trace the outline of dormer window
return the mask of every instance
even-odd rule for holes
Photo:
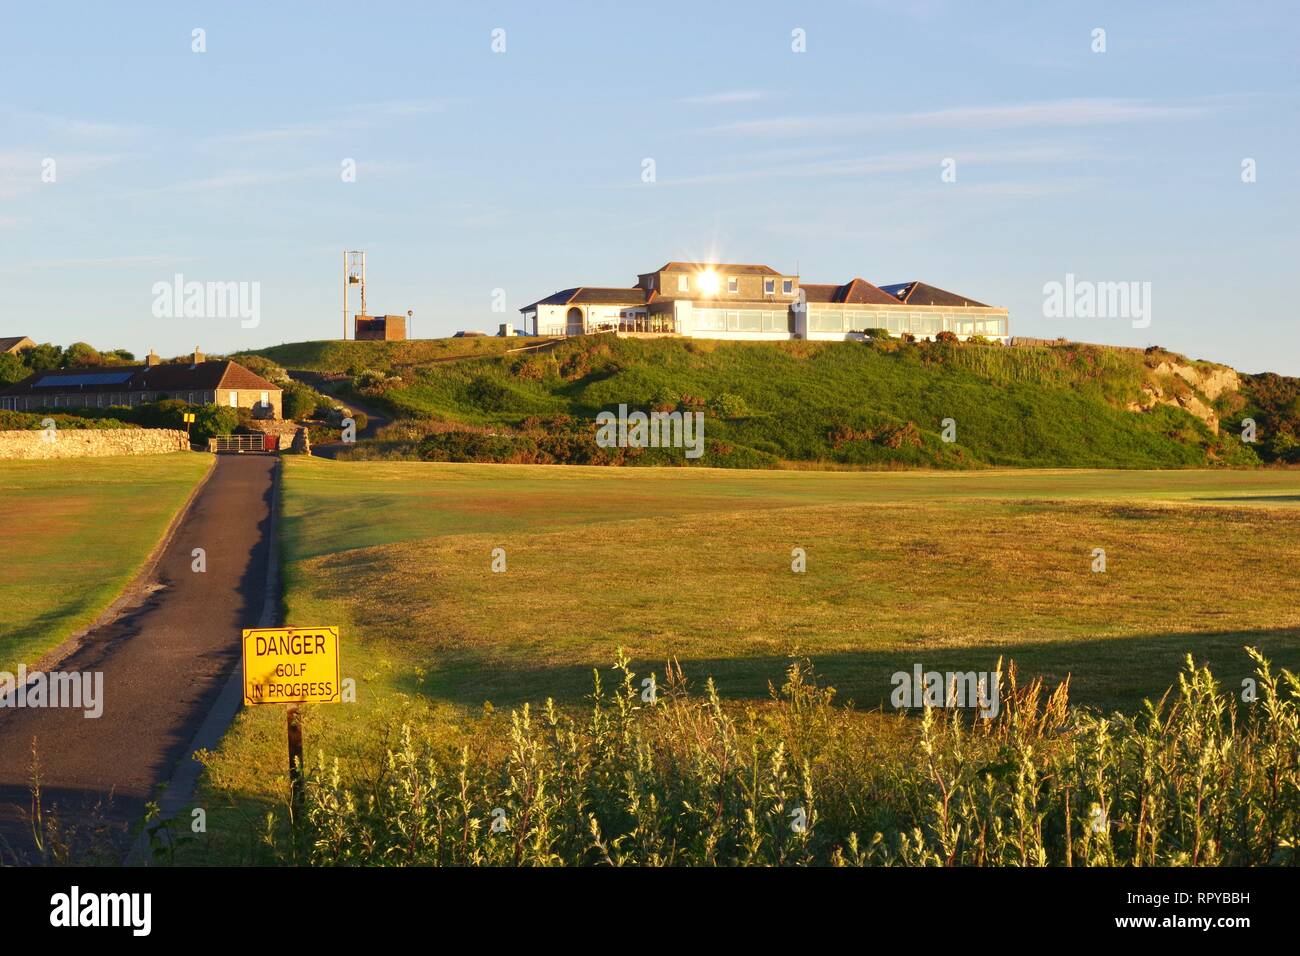
[[[763,290],[765,295],[771,295],[775,293],[775,280],[770,278],[765,278]]]
[[[677,290],[680,292],[689,292],[689,276],[683,274],[678,276],[677,281]]]
[[[727,282],[728,293],[738,293],[739,291],[738,277],[728,277]]]
[[[783,294],[793,294],[793,279],[784,279],[782,284]]]

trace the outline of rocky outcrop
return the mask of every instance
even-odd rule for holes
[[[190,450],[190,444],[185,432],[179,430],[122,428],[106,429],[49,429],[0,431],[0,460],[28,460],[161,454]]]
[[[1127,406],[1130,411],[1146,411],[1158,405],[1166,405],[1181,408],[1203,421],[1217,433],[1220,424],[1218,415],[1209,403],[1230,392],[1239,391],[1241,383],[1238,373],[1229,367],[1207,363],[1196,364],[1179,362],[1169,358],[1163,358],[1153,365],[1148,365],[1149,379],[1142,386],[1141,398]]]
[[[1165,359],[1153,367],[1152,372],[1156,375],[1176,375],[1212,401],[1229,391],[1239,391],[1241,383],[1239,375],[1235,370],[1227,366],[1208,364],[1201,365],[1176,363]]]

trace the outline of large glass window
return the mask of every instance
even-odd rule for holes
[[[843,318],[841,312],[826,310],[810,310],[809,317],[809,327],[810,331],[834,332],[843,331]]]
[[[783,311],[766,311],[762,313],[763,317],[763,331],[778,331],[782,332],[789,331],[788,317],[788,313]]]
[[[737,329],[744,331],[761,331],[763,324],[762,320],[763,312],[759,310],[743,310],[738,313],[738,322]]]
[[[695,309],[693,319],[695,328],[704,331],[717,331],[726,329],[725,313],[721,310],[713,309]]]

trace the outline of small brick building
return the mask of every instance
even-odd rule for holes
[[[175,399],[194,404],[211,404],[251,409],[256,418],[277,419],[282,418],[282,389],[232,360],[209,361],[196,349],[190,362],[163,363],[151,352],[146,365],[112,365],[37,372],[0,392],[0,410],[26,411],[44,409],[105,408],[115,406],[133,406],[166,399]]]
[[[358,340],[381,340],[386,341],[405,340],[407,336],[406,317],[401,315],[371,316],[357,313],[354,317],[354,337]]]

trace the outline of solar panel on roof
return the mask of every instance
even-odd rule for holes
[[[34,387],[54,388],[71,386],[112,385],[122,384],[131,379],[133,372],[118,372],[114,373],[99,373],[68,375],[46,375],[34,383]]]

